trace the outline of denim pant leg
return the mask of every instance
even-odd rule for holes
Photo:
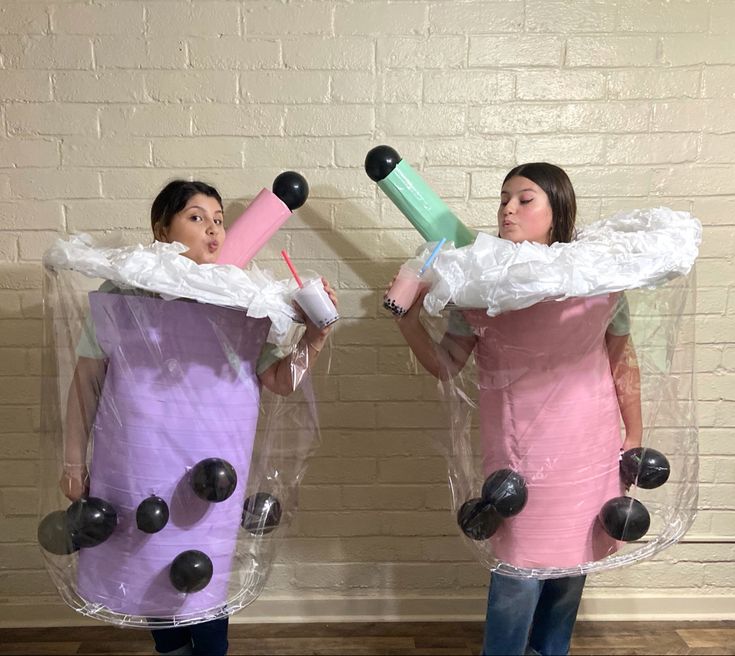
[[[175,651],[183,647],[191,644],[191,635],[189,625],[182,627],[176,627],[157,629],[152,629],[151,633],[153,637],[156,651],[161,654],[164,654]]]
[[[522,656],[526,653],[531,626],[543,583],[541,580],[519,578],[502,575],[493,572],[491,576],[483,649],[483,656]]]
[[[193,625],[190,627],[193,646],[193,652],[194,656],[225,656],[228,648],[228,627],[229,617],[209,621]]]
[[[544,656],[563,656],[568,654],[572,635],[585,582],[587,576],[577,576],[543,580],[543,586],[534,618],[529,643],[531,648]]]

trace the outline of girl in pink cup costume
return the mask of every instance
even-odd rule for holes
[[[189,249],[182,254],[198,264],[215,264],[226,237],[221,196],[214,187],[197,181],[174,180],[164,187],[153,202],[151,210],[151,227],[156,240],[164,242],[180,242]],[[87,448],[107,370],[107,360],[89,323],[77,347],[78,359],[69,393],[65,443],[65,460],[60,486],[65,496],[73,501],[89,495],[89,477],[86,466]],[[152,631],[158,653],[214,655],[227,653],[228,617],[192,625]],[[289,395],[294,389],[289,355],[269,343],[263,347],[257,363],[257,377],[261,385],[277,395]],[[297,349],[308,349],[308,368],[312,368],[332,328],[328,326],[321,329],[305,317],[306,330]],[[328,282],[322,279],[325,290],[336,306],[336,297]],[[105,283],[100,291],[116,293],[120,291],[110,283]]]
[[[605,501],[621,494],[618,466],[619,450],[641,446],[642,432],[639,373],[630,336],[626,298],[619,294],[545,302],[489,319],[483,309],[452,313],[446,333],[437,345],[418,320],[427,289],[423,289],[407,314],[396,323],[411,349],[427,371],[443,381],[456,376],[474,350],[478,367],[480,431],[483,443],[485,475],[505,467],[523,474],[528,486],[528,503],[517,516],[505,520],[491,539],[497,559],[522,568],[566,568],[603,558],[617,550],[618,544],[596,526],[596,516]],[[513,577],[492,572],[482,654],[567,654],[586,576],[543,579]],[[576,200],[572,184],[563,169],[547,163],[529,163],[512,168],[503,182],[497,215],[499,237],[518,243],[526,241],[548,244],[573,241],[575,232]],[[625,427],[625,441],[620,441],[620,417]]]

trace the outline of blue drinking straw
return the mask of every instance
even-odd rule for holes
[[[428,269],[446,241],[446,238],[442,238],[435,247],[417,274],[420,276]]]

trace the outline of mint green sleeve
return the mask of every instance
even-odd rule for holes
[[[607,332],[615,336],[624,336],[630,334],[630,312],[628,300],[625,294],[621,293],[617,301],[612,318],[607,328]]]
[[[76,353],[77,357],[83,357],[95,359],[105,359],[107,356],[101,348],[96,336],[96,329],[90,313],[86,315],[79,340],[76,347]],[[99,292],[110,293],[121,293],[120,289],[110,281],[104,281],[98,289]]]
[[[473,329],[467,322],[459,311],[455,310],[450,310],[446,332],[456,336],[469,337],[474,335]]]
[[[76,353],[77,357],[83,357],[95,359],[104,359],[107,357],[101,348],[96,337],[96,330],[91,315],[88,314],[85,319],[80,337],[76,347]]]
[[[292,348],[288,346],[278,346],[267,342],[262,349],[256,366],[256,373],[259,376],[272,366],[281,360],[290,355]]]

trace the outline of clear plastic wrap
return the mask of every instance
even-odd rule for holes
[[[65,602],[81,614],[124,626],[164,627],[194,623],[228,615],[256,600],[265,584],[277,542],[295,509],[297,488],[309,457],[319,441],[316,409],[308,373],[308,349],[297,346],[300,331],[290,301],[296,285],[273,280],[263,272],[244,272],[232,266],[198,265],[179,255],[178,245],[159,245],[129,249],[95,249],[88,241],[58,243],[46,257],[39,540],[48,570]],[[294,392],[286,396],[273,395],[260,385],[258,374],[286,356]],[[70,243],[81,252],[62,258]],[[131,265],[131,252],[139,261]]]
[[[450,300],[464,307],[485,307],[489,316],[512,310],[522,309],[544,300],[590,296],[636,288],[657,286],[688,272],[696,259],[702,231],[701,223],[687,213],[662,207],[620,213],[590,225],[580,232],[573,242],[548,245],[528,241],[516,243],[481,232],[471,246],[441,252],[433,267],[438,280],[423,303],[427,311],[436,315]]]
[[[545,578],[569,576],[616,568],[648,557],[677,541],[694,522],[698,491],[697,427],[694,398],[694,262],[701,233],[699,222],[682,213],[668,229],[681,237],[675,254],[665,238],[650,239],[650,217],[638,212],[603,223],[587,236],[588,242],[543,246],[488,238],[506,259],[490,253],[500,263],[494,277],[473,276],[472,269],[488,252],[475,259],[482,234],[472,247],[441,253],[434,268],[435,281],[423,307],[444,316],[427,319],[427,328],[440,345],[436,355],[446,371],[438,386],[449,411],[449,427],[443,449],[448,461],[454,512],[461,532],[484,566],[510,576]],[[458,299],[481,298],[484,304],[474,308],[446,302],[448,288]],[[526,257],[529,247],[539,251],[540,257]]]

